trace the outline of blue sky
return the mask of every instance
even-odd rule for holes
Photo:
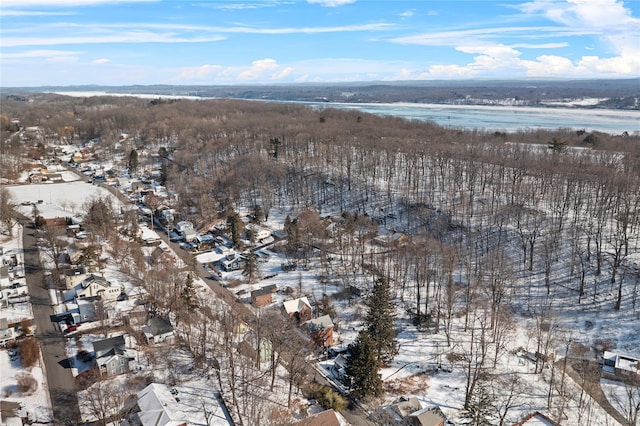
[[[640,0],[422,1],[326,0],[289,1],[285,0],[191,1],[115,0],[1,0],[0,5],[0,85],[4,87],[23,86],[94,84],[109,85],[151,84],[264,84],[302,82],[376,81],[453,79],[596,78],[619,78],[640,77]]]

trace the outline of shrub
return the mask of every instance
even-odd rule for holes
[[[20,357],[22,366],[27,368],[32,367],[37,363],[39,356],[39,346],[37,340],[33,337],[28,337],[18,342],[18,350]]]
[[[25,373],[21,373],[16,376],[18,393],[24,396],[32,395],[37,390],[38,384],[35,378],[30,374]]]
[[[338,393],[328,386],[312,383],[307,387],[306,391],[309,395],[309,398],[316,399],[324,409],[332,409],[336,411],[342,411],[348,407],[348,401]]]

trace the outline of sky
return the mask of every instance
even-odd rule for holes
[[[0,0],[0,87],[29,87],[57,85],[217,85],[471,79],[540,79],[627,78],[640,77],[640,0],[602,0],[462,1],[288,0],[186,1],[122,0]]]

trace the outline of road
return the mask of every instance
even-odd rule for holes
[[[43,271],[40,264],[36,234],[32,221],[24,216],[20,220],[24,230],[23,238],[25,276],[31,299],[34,321],[37,327],[36,336],[40,344],[54,416],[54,425],[74,425],[79,423],[80,417],[76,392],[75,381],[69,368],[65,368],[68,364],[65,351],[65,339],[61,333],[50,320],[50,316],[55,313],[51,303]]]

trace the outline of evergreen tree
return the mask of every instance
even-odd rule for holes
[[[496,410],[494,406],[494,402],[487,390],[484,386],[479,386],[476,393],[473,395],[468,407],[462,412],[461,419],[461,424],[465,425],[482,426],[489,426],[497,424],[495,416]]]
[[[365,322],[365,327],[368,334],[374,342],[374,347],[377,358],[380,363],[385,364],[389,363],[398,354],[399,348],[395,326],[395,306],[392,301],[391,291],[387,280],[383,278],[378,278],[374,284],[373,291],[368,303],[368,310]]]
[[[227,225],[231,231],[232,241],[234,247],[240,247],[240,238],[242,234],[243,228],[243,224],[239,214],[231,209],[227,214]]]
[[[376,397],[382,394],[382,381],[378,372],[379,364],[376,356],[374,342],[365,330],[361,330],[354,344],[351,348],[346,370],[352,381],[352,393],[354,397],[359,398],[370,396]]]
[[[137,169],[139,164],[138,153],[136,149],[132,149],[129,156],[128,166],[129,170],[130,173],[134,173]]]
[[[189,309],[194,309],[199,307],[196,295],[196,290],[193,283],[193,279],[191,274],[187,274],[187,276],[183,287],[181,293],[182,298],[183,298],[186,305]]]

